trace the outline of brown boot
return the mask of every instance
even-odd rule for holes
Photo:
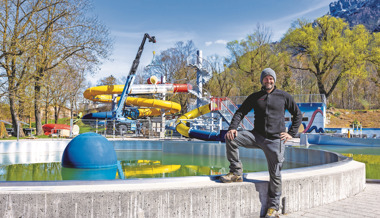
[[[267,213],[265,217],[266,218],[278,218],[279,216],[279,212],[277,210],[273,208],[269,208],[267,211]]]
[[[237,175],[231,172],[229,172],[229,173],[223,176],[221,176],[219,180],[224,183],[239,182],[243,182],[243,177],[241,175]]]

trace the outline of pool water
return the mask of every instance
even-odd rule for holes
[[[365,163],[366,167],[366,178],[369,179],[380,179],[380,147],[349,146],[333,145],[310,145],[309,148],[312,149],[324,150],[336,152],[352,158],[357,161]]]
[[[182,154],[174,153],[165,153],[161,151],[116,151],[120,168],[97,169],[93,170],[83,169],[74,169],[62,167],[60,162],[19,164],[9,164],[4,160],[0,166],[0,181],[47,181],[70,180],[119,179],[157,178],[214,175],[225,174],[229,172],[229,163],[225,156],[207,155]],[[252,172],[267,171],[267,164],[265,159],[241,158],[244,168],[245,173]],[[305,167],[310,166],[306,164],[296,163],[285,161],[282,169]],[[57,152],[53,153],[49,153],[49,155],[58,157],[62,156],[62,152]]]

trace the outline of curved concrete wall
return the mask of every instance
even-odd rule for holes
[[[304,145],[312,144],[323,145],[336,145],[355,146],[378,147],[380,146],[380,138],[347,138],[336,136],[332,134],[315,134],[309,133],[307,134],[301,134],[301,144]]]
[[[63,151],[68,143],[71,141],[69,140],[33,140],[17,141],[11,140],[13,141],[0,141],[0,153],[9,153],[30,152],[35,152],[54,151]]]
[[[245,174],[244,182],[240,183],[225,184],[218,182],[218,176],[211,176],[176,178],[99,181],[71,181],[49,182],[0,182],[0,217],[125,217],[258,217],[264,214],[266,209],[268,174],[263,172]],[[283,193],[282,197],[285,212],[291,212],[326,204],[352,196],[362,191],[365,185],[365,165],[334,153],[303,149],[292,148],[287,150],[287,157],[297,156],[299,161],[307,161],[323,163],[337,161],[332,163],[304,168],[283,170]],[[181,149],[198,152],[221,153],[224,148],[224,144],[212,143],[208,146],[195,143],[187,148],[179,143]],[[175,148],[175,144],[170,143],[162,149],[169,151]],[[240,152],[244,155],[251,155],[247,152],[254,152],[253,148]],[[257,153],[252,155],[261,155]]]

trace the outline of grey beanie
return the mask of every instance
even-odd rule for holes
[[[274,78],[274,82],[276,82],[276,75],[275,71],[270,68],[266,68],[262,71],[260,79],[260,83],[262,84],[264,77],[268,76],[269,75],[273,77]]]

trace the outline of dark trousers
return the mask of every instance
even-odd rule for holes
[[[230,163],[230,172],[238,175],[242,175],[243,171],[243,167],[239,157],[239,148],[240,146],[248,148],[258,148],[263,150],[267,160],[270,179],[268,189],[268,208],[274,208],[279,211],[280,200],[282,189],[281,170],[284,157],[285,146],[280,139],[273,139],[275,140],[268,139],[258,133],[254,131],[238,131],[238,136],[231,141],[226,138],[226,151],[228,160]]]

